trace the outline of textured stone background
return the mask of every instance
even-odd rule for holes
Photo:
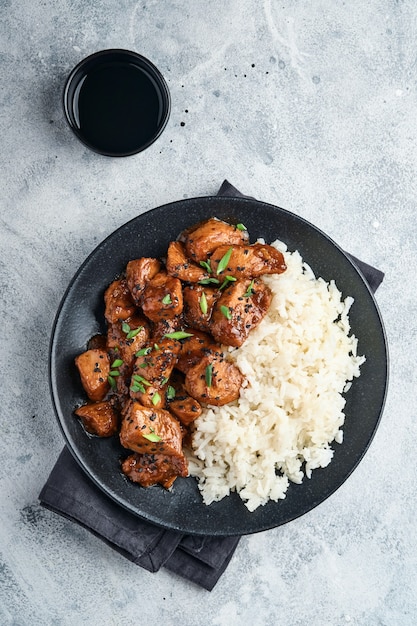
[[[411,625],[417,622],[417,576],[416,367],[416,295],[417,99],[416,95],[417,5],[413,0],[288,0],[168,1],[0,0],[0,37],[1,313],[0,564],[0,624],[167,624],[226,626],[237,624],[268,625]],[[346,249],[387,273],[377,297],[389,338],[391,361],[390,389],[382,422],[368,453],[354,474],[330,499],[301,519],[275,530],[242,539],[227,570],[211,594],[163,571],[153,576],[123,559],[86,531],[39,507],[37,496],[64,444],[49,399],[47,364],[49,335],[57,306],[73,273],[100,240],[138,213],[173,200],[214,193],[225,177],[246,193],[296,212],[322,229]],[[163,136],[150,148],[137,156],[118,160],[98,156],[81,146],[65,124],[60,100],[63,83],[72,66],[87,54],[106,47],[126,47],[141,52],[157,64],[168,81],[172,97],[172,115]]]

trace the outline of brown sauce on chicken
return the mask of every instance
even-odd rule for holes
[[[121,461],[121,471],[132,481],[146,488],[156,483],[170,489],[177,476],[187,477],[188,471],[184,447],[192,436],[193,424],[205,406],[226,404],[238,399],[244,378],[237,366],[228,359],[224,346],[240,347],[265,316],[271,303],[271,292],[262,279],[263,274],[279,274],[286,270],[283,255],[270,245],[255,243],[250,245],[248,232],[240,223],[237,227],[214,217],[184,231],[168,247],[165,260],[145,257],[132,260],[127,265],[123,274],[109,285],[104,295],[107,332],[105,336],[94,337],[86,351],[75,358],[75,362],[88,402],[75,410],[88,433],[101,437],[118,436],[121,444],[131,454]]]

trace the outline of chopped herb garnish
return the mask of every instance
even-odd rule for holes
[[[152,429],[150,429],[151,432],[147,434],[143,434],[143,437],[147,439],[152,442],[159,442],[161,439],[161,437],[155,433],[156,432]]]
[[[203,285],[215,284],[219,284],[220,281],[218,279],[211,277],[210,278],[204,279],[198,282],[198,284]]]
[[[226,306],[221,304],[220,309],[222,313],[226,318],[227,320],[231,320],[232,316],[229,307]]]
[[[216,270],[217,275],[224,271],[227,267],[230,260],[231,255],[233,251],[234,250],[231,246],[221,259],[218,264],[217,271]]]
[[[145,368],[149,366],[149,363],[145,362],[144,362],[140,364],[139,365],[140,368]]]
[[[118,368],[123,364],[123,360],[121,359],[115,359],[111,365],[111,368],[108,376],[107,379],[112,389],[116,389],[117,385],[115,379],[116,378],[121,375],[119,370]]]
[[[245,293],[244,292],[244,297],[248,298],[252,296],[253,295],[253,291],[254,279],[252,279]]]
[[[150,386],[151,384],[147,379],[139,375],[135,374],[132,377],[135,382],[138,382],[144,384],[142,385]]]
[[[167,383],[169,379],[166,377],[164,377],[161,382],[162,385],[168,384]]]
[[[200,308],[203,315],[206,315],[208,311],[208,307],[206,295],[204,291],[202,291],[199,301]]]
[[[237,224],[236,225],[236,229],[240,230],[241,231],[246,231],[247,229],[244,224],[240,223],[239,223]]]
[[[235,277],[228,275],[225,278],[225,279],[220,287],[220,290],[224,289],[229,283],[229,282],[233,282],[237,280]]]
[[[162,303],[165,305],[171,304],[172,302],[170,294],[168,294],[162,299]]]
[[[135,329],[131,329],[128,323],[127,322],[123,322],[122,327],[122,331],[127,335],[125,339],[131,339],[135,337],[143,328],[143,326],[141,326]]]
[[[212,271],[211,267],[210,260],[206,261],[200,261],[200,266],[201,266],[209,273],[213,272]]]
[[[212,385],[212,380],[213,366],[211,363],[206,367],[205,372],[205,380],[207,387],[211,387]]]
[[[143,328],[143,326],[140,326],[140,327],[130,330],[127,334],[127,339],[131,339],[135,337]]]
[[[135,353],[136,358],[137,357],[141,356],[145,356],[149,354],[150,353],[152,349],[151,347],[146,347],[148,348],[143,348]]]
[[[161,349],[160,348],[159,345],[155,343],[154,345],[154,349],[157,351]]]
[[[178,340],[193,336],[193,333],[188,333],[184,331],[175,331],[177,332],[168,333],[164,335],[164,337],[172,339],[176,339]]]
[[[146,393],[145,387],[140,383],[136,382],[134,382],[130,388],[130,390],[134,393],[140,392],[142,393]]]
[[[168,400],[172,400],[175,398],[176,392],[174,387],[170,385],[169,385],[167,389],[166,396]]]
[[[158,404],[161,400],[161,397],[159,393],[157,392],[156,391],[153,395],[151,400],[153,405],[154,405]]]

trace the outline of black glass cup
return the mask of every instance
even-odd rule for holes
[[[169,89],[164,78],[156,66],[146,58],[135,52],[121,49],[110,49],[97,52],[83,59],[70,73],[64,87],[63,104],[66,118],[72,130],[82,143],[92,150],[102,155],[116,157],[134,155],[148,148],[162,133],[169,119],[171,104]]]

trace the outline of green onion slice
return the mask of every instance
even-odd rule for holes
[[[207,387],[211,387],[212,385],[212,380],[213,366],[211,363],[206,367],[205,372],[205,380]]]
[[[174,387],[170,385],[169,385],[167,389],[166,396],[168,400],[172,400],[175,398],[176,392]]]
[[[254,279],[252,279],[251,282],[248,287],[245,293],[244,292],[244,297],[248,298],[252,296],[253,295],[253,291]]]
[[[229,283],[230,282],[235,282],[237,279],[235,277],[228,275],[225,278],[225,279],[220,287],[220,290],[224,289]]]
[[[221,259],[218,264],[217,271],[216,270],[217,275],[224,271],[227,267],[228,264],[230,260],[231,255],[233,251],[234,250],[231,246]]]
[[[165,305],[168,305],[172,303],[171,297],[170,294],[168,294],[162,299],[162,303]]]
[[[140,326],[140,327],[130,330],[127,334],[127,339],[131,339],[135,337],[143,328],[143,326]]]
[[[151,386],[151,383],[145,378],[137,374],[134,374],[132,377],[135,382],[137,382],[142,383],[142,384],[147,386]]]
[[[220,309],[222,313],[226,318],[227,320],[231,320],[232,317],[230,309],[226,306],[221,304]]]
[[[247,229],[244,224],[240,223],[239,223],[237,224],[236,225],[236,229],[240,230],[241,231],[246,231]]]
[[[163,336],[170,339],[176,339],[178,340],[193,336],[193,333],[188,333],[184,331],[175,331],[177,332],[168,333]]]
[[[212,271],[211,267],[210,260],[206,261],[200,261],[200,266],[201,266],[209,273],[213,272]]]
[[[153,395],[151,400],[153,405],[154,405],[158,404],[161,400],[161,397],[159,393],[157,392],[156,391]]]
[[[206,315],[208,311],[207,297],[204,291],[202,291],[199,301],[200,308],[204,316],[205,315]]]
[[[203,285],[215,284],[219,284],[220,281],[218,279],[211,277],[209,278],[200,280],[199,282],[198,280],[198,284]]]
[[[135,353],[136,358],[137,357],[141,356],[145,356],[151,352],[152,348],[150,347],[145,347],[147,348],[143,348]]]
[[[134,382],[132,386],[130,388],[133,393],[141,392],[142,393],[146,393],[145,387],[142,384],[138,382]]]
[[[111,365],[111,369],[117,368],[121,366],[123,364],[123,360],[119,359],[115,359]]]
[[[162,438],[153,431],[151,432],[143,435],[143,437],[152,442],[159,442],[161,439]]]

